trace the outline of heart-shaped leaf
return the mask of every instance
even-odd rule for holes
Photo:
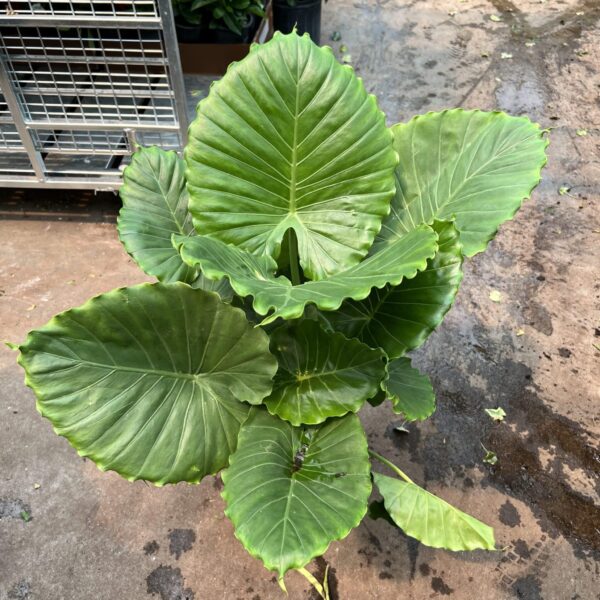
[[[422,223],[430,224],[435,220],[455,220],[465,255],[470,257],[483,250],[494,236],[502,223],[512,217],[539,182],[541,170],[546,162],[545,149],[548,142],[539,126],[525,117],[513,117],[501,112],[464,111],[460,108],[415,117],[407,123],[393,126],[394,146],[401,159],[396,170],[396,192],[389,217],[385,221],[374,245],[380,247]]]
[[[271,336],[271,352],[277,357],[279,364],[271,395],[264,401],[270,413],[285,419],[295,425],[320,423],[333,416],[341,416],[349,412],[357,412],[367,399],[375,395],[385,374],[382,351],[372,349],[357,340],[349,340],[339,333],[327,333],[314,321],[306,320],[296,324],[280,327]]]
[[[435,394],[429,377],[421,373],[411,365],[411,360],[405,356],[389,362],[387,366],[388,376],[382,385],[393,405],[394,412],[401,413],[410,421],[427,419],[435,410]]]
[[[428,546],[456,551],[469,551],[477,549],[495,550],[495,543],[493,529],[469,515],[455,508],[446,502],[415,484],[389,477],[373,472],[373,479],[383,498],[385,507],[394,522],[408,535]]]
[[[357,265],[320,281],[310,281],[294,287],[286,277],[275,277],[277,264],[271,257],[254,255],[214,239],[203,236],[188,238],[177,236],[173,239],[186,263],[200,267],[205,276],[216,279],[227,277],[236,293],[242,296],[254,296],[253,307],[258,314],[265,315],[273,308],[274,312],[262,323],[273,322],[276,318],[291,319],[301,317],[308,302],[324,310],[336,310],[345,298],[364,299],[373,287],[383,287],[386,283],[399,284],[402,279],[414,277],[419,270],[425,269],[428,259],[433,257],[437,248],[437,236],[431,228],[424,225],[414,230]]]
[[[188,199],[184,176],[184,163],[175,152],[162,150],[156,147],[138,149],[132,156],[131,162],[125,169],[123,175],[124,182],[119,191],[123,205],[119,213],[118,222],[119,237],[127,251],[144,272],[166,283],[180,281],[190,284],[194,287],[219,293],[224,300],[231,300],[232,290],[225,281],[215,281],[204,278],[196,269],[184,263],[172,243],[172,235],[194,236],[195,232],[188,208]]]
[[[451,306],[458,291],[462,277],[462,256],[458,233],[452,223],[435,221],[432,226],[438,234],[438,253],[428,261],[426,269],[410,279],[405,279],[397,286],[388,285],[381,289],[374,289],[366,299],[360,302],[346,301],[337,312],[325,315],[333,327],[349,337],[355,337],[372,347],[381,347],[390,358],[395,358],[421,345],[440,323]]]
[[[281,578],[289,569],[301,568],[316,556],[322,555],[332,541],[341,539],[357,526],[365,514],[371,489],[370,472],[366,436],[357,416],[352,414],[329,420],[318,426],[295,427],[263,410],[254,408],[240,432],[238,448],[230,458],[230,467],[223,473],[224,489],[222,494],[227,504],[226,513],[233,523],[236,535],[250,554],[262,560],[268,570],[276,570]]]
[[[114,470],[130,480],[145,479],[161,485],[180,481],[197,482],[205,475],[214,473],[226,465],[230,453],[235,449],[238,431],[249,410],[247,402],[256,404],[269,394],[277,365],[268,348],[268,338],[264,332],[250,325],[240,310],[223,303],[216,294],[194,289],[183,283],[147,284],[115,290],[92,299],[83,305],[58,315],[42,328],[30,332],[20,351],[19,362],[26,370],[26,382],[36,393],[38,411],[51,421],[57,434],[65,436],[82,456],[90,457],[102,470]]]
[[[246,59],[231,65],[224,77],[212,85],[208,96],[200,102],[196,118],[190,127],[189,142],[185,152],[190,208],[198,231],[256,254],[277,258],[284,235],[289,228],[297,235],[300,263],[308,279],[318,280],[355,265],[366,255],[386,215],[394,192],[394,169],[398,158],[392,147],[392,133],[386,129],[384,114],[378,109],[375,97],[367,93],[362,82],[350,67],[339,64],[330,48],[317,46],[307,36],[276,34],[270,42],[253,45]]]

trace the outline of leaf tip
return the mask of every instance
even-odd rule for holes
[[[16,351],[20,351],[20,347],[19,344],[11,342],[7,340],[2,340],[5,345],[11,350]]]

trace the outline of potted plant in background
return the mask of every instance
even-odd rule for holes
[[[173,10],[175,18],[175,24],[178,41],[185,43],[194,43],[199,42],[206,38],[208,30],[202,19],[202,12],[193,8],[194,3],[193,0],[172,0]]]
[[[273,0],[273,21],[274,29],[286,33],[290,33],[295,28],[299,34],[308,33],[314,42],[320,44],[321,14],[321,0]]]
[[[242,59],[248,52],[250,44],[254,42],[263,43],[271,37],[270,15],[271,5],[270,0],[172,0],[182,66],[184,73],[200,73],[223,74],[230,63]]]
[[[176,18],[176,27],[179,41],[187,43],[202,42],[225,43],[249,43],[252,39],[258,26],[258,17],[265,18],[265,12],[262,0],[173,0],[173,5]]]

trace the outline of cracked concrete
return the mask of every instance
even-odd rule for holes
[[[468,262],[458,300],[442,326],[416,354],[416,363],[433,377],[439,409],[429,422],[409,425],[408,435],[393,431],[399,418],[385,408],[365,409],[361,414],[374,448],[398,461],[419,483],[495,527],[501,552],[450,553],[421,546],[381,520],[367,520],[314,565],[321,575],[329,563],[332,599],[451,598],[457,600],[596,600],[599,596],[600,519],[598,473],[600,370],[600,277],[599,273],[600,217],[600,115],[598,66],[600,3],[596,0],[411,0],[332,0],[324,6],[323,41],[336,30],[349,51],[356,69],[393,123],[423,112],[459,105],[527,114],[552,130],[548,164],[542,184],[514,221],[504,225],[487,252]],[[219,479],[208,478],[198,486],[180,485],[157,489],[140,482],[132,484],[81,459],[35,412],[32,395],[25,387],[13,353],[4,348],[0,358],[0,600],[226,599],[261,600],[283,598],[271,574],[243,551],[223,513]],[[114,197],[68,192],[1,192],[0,221],[0,338],[16,341],[60,311],[117,286],[140,282],[145,278],[120,247],[114,227],[118,201]],[[292,573],[287,578],[289,598],[314,598],[302,577]],[[508,413],[504,423],[494,424],[482,409],[500,406]],[[494,467],[484,464],[481,444],[497,453],[500,462]],[[190,88],[205,90],[210,78],[189,80]],[[491,289],[502,292],[501,304],[488,300]]]

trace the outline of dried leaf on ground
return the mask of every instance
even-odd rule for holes
[[[495,409],[485,409],[485,411],[494,421],[498,421],[499,422],[503,421],[506,416],[506,412],[500,407],[499,407]]]

